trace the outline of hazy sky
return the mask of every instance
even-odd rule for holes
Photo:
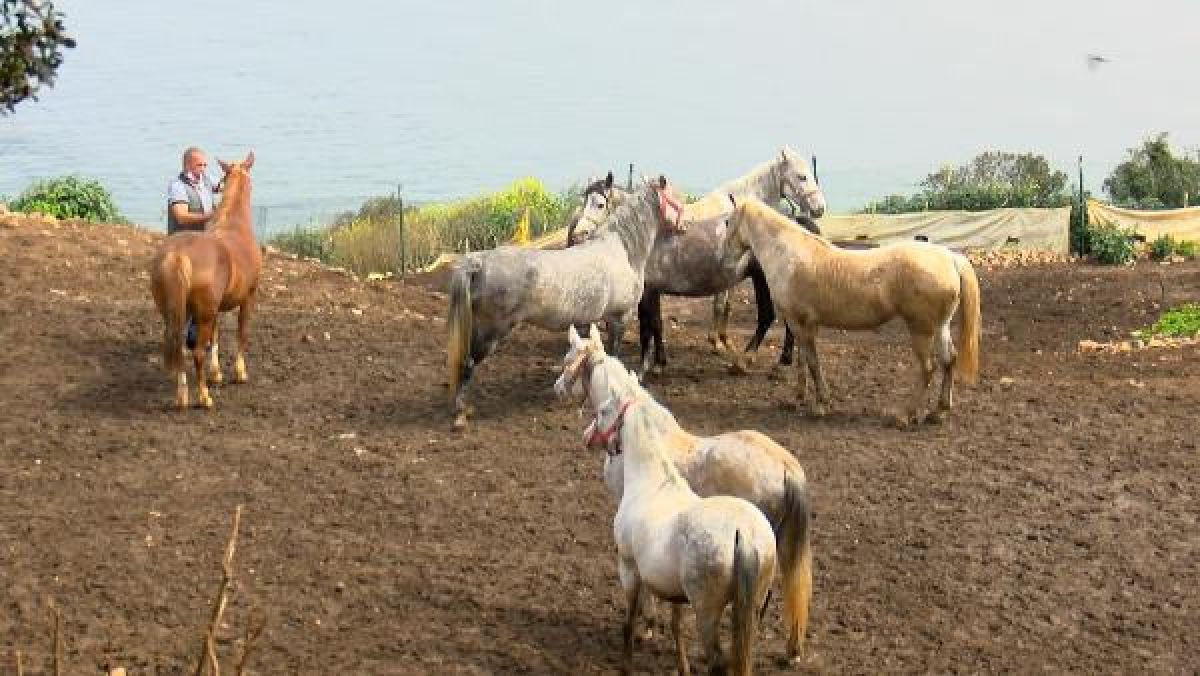
[[[518,176],[535,174],[557,188],[610,167],[620,171],[630,162],[667,171],[690,190],[705,190],[766,160],[784,143],[816,156],[835,211],[890,192],[909,191],[929,171],[989,149],[1040,152],[1074,176],[1076,154],[1085,154],[1088,185],[1095,188],[1129,148],[1151,133],[1167,131],[1178,148],[1200,147],[1200,93],[1194,85],[1200,52],[1200,1],[926,1],[750,2],[483,0],[405,2],[369,0],[338,4],[317,0],[207,0],[200,2],[57,0],[81,44],[67,55],[59,86],[0,122],[0,192],[13,192],[33,177],[65,167],[107,179],[124,204],[159,203],[164,179],[177,169],[180,147],[197,142],[224,156],[259,149],[260,201],[280,204],[300,195],[330,200],[386,191],[401,180],[416,198],[432,199],[497,188]],[[1084,62],[1090,52],[1112,59],[1093,71]]]

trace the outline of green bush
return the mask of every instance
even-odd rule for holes
[[[1088,232],[1088,243],[1091,251],[1098,263],[1113,265],[1125,264],[1133,260],[1136,254],[1134,232],[1109,223],[1093,225]]]
[[[61,218],[79,218],[94,222],[123,222],[109,192],[99,181],[71,175],[36,182],[30,186],[14,201],[9,205],[12,210],[22,212],[37,212]]]
[[[1151,335],[1159,335],[1173,337],[1188,337],[1200,335],[1200,304],[1188,303],[1164,312],[1156,323],[1148,329],[1139,332],[1142,336]]]
[[[1169,235],[1162,235],[1154,240],[1150,245],[1149,250],[1150,257],[1154,260],[1161,261],[1166,259],[1174,254],[1176,250],[1177,244],[1173,238]]]
[[[1197,257],[1196,244],[1194,241],[1186,240],[1179,240],[1175,245],[1174,253],[1188,259],[1193,259]]]
[[[268,244],[280,250],[298,255],[307,258],[314,258],[326,262],[330,262],[332,250],[331,241],[328,231],[322,229],[298,227],[291,231],[277,234],[269,239]]]

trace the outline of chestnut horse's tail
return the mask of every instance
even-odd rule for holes
[[[981,324],[980,293],[978,281],[972,265],[965,257],[955,256],[955,262],[960,278],[960,306],[961,310],[959,344],[959,353],[955,362],[955,369],[959,378],[968,383],[976,383],[978,378]]]
[[[163,362],[168,371],[174,373],[184,368],[183,354],[188,295],[191,287],[192,267],[190,259],[185,255],[170,250],[161,259],[155,272],[156,280],[155,294],[164,323],[163,344]]]
[[[447,347],[447,362],[450,403],[455,404],[461,386],[465,364],[469,356],[473,328],[472,323],[473,319],[471,295],[470,291],[472,275],[469,264],[459,264],[452,274],[449,297],[449,308],[447,320],[449,335]]]

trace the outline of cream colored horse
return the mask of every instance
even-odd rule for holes
[[[727,667],[718,632],[725,607],[732,604],[732,673],[742,675],[751,673],[759,610],[765,603],[776,566],[775,537],[762,511],[744,499],[728,496],[699,497],[670,462],[666,451],[678,429],[657,412],[652,398],[646,397],[609,400],[601,405],[585,436],[589,446],[604,446],[609,454],[623,454],[623,491],[613,525],[618,554],[618,574],[629,606],[623,629],[623,672],[631,674],[634,627],[645,592],[672,603],[672,623],[679,674],[690,674],[682,627],[682,603],[687,602],[694,608],[710,672],[722,674]]]
[[[828,386],[822,376],[815,347],[815,335],[820,326],[857,330],[873,329],[894,318],[902,318],[910,331],[912,347],[917,359],[917,382],[906,415],[896,415],[901,425],[916,421],[934,374],[934,357],[943,373],[938,407],[928,418],[939,422],[951,408],[955,375],[972,384],[977,380],[981,324],[979,285],[969,260],[939,245],[922,242],[904,242],[867,250],[844,250],[815,235],[794,227],[788,219],[758,200],[738,200],[719,253],[728,264],[752,253],[765,271],[775,305],[796,334],[798,348],[815,386],[817,396],[811,412],[823,416],[829,401]],[[951,337],[951,319],[962,304],[959,338],[961,353],[957,353]],[[798,399],[806,400],[807,377],[800,371]]]
[[[572,326],[568,331],[570,347],[563,361],[562,373],[554,385],[560,396],[583,397],[595,413],[601,403],[611,398],[646,397],[645,405],[658,413],[663,427],[668,430],[662,450],[699,496],[732,495],[748,500],[762,511],[774,528],[784,601],[783,616],[788,635],[787,650],[789,659],[799,659],[803,649],[812,590],[812,564],[809,492],[803,468],[789,451],[757,431],[743,430],[710,437],[697,437],[683,429],[670,412],[650,398],[632,373],[616,359],[606,356],[598,329],[592,324],[588,339],[581,339]],[[619,453],[607,456],[604,469],[605,482],[618,502],[623,496],[624,456]]]

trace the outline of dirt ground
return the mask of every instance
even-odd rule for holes
[[[268,257],[249,361],[251,384],[218,388],[215,411],[169,412],[171,388],[158,363],[160,328],[143,271],[157,235],[117,226],[25,225],[0,230],[0,663],[5,671],[21,649],[27,674],[48,673],[52,651],[48,607],[62,608],[66,673],[94,673],[111,664],[139,673],[181,673],[193,665],[220,576],[220,561],[235,504],[244,505],[233,593],[218,647],[229,671],[252,612],[264,613],[267,628],[248,660],[251,673],[612,673],[618,663],[622,611],[611,532],[614,507],[599,480],[601,457],[581,449],[579,411],[556,401],[550,389],[566,337],[530,328],[519,330],[479,372],[473,428],[454,433],[445,398],[443,297],[410,281],[362,282],[280,255]],[[983,271],[984,358],[981,384],[961,390],[956,411],[945,424],[897,431],[880,414],[908,388],[910,355],[900,326],[873,333],[825,332],[818,343],[835,396],[834,414],[817,420],[788,409],[796,377],[770,378],[773,343],[748,376],[734,378],[704,344],[708,302],[669,300],[671,365],[651,390],[698,434],[753,427],[791,448],[805,467],[815,495],[815,590],[806,671],[828,673],[969,672],[1191,673],[1200,668],[1199,426],[1200,368],[1196,347],[1117,354],[1077,352],[1078,340],[1115,340],[1152,321],[1161,306],[1200,298],[1200,263],[1113,269],[1065,264]],[[776,673],[783,650],[778,603],[771,604],[758,645],[758,670]],[[670,642],[662,635],[638,645],[635,662],[643,673],[667,673],[673,665]],[[735,315],[741,343],[754,313],[743,297]]]

